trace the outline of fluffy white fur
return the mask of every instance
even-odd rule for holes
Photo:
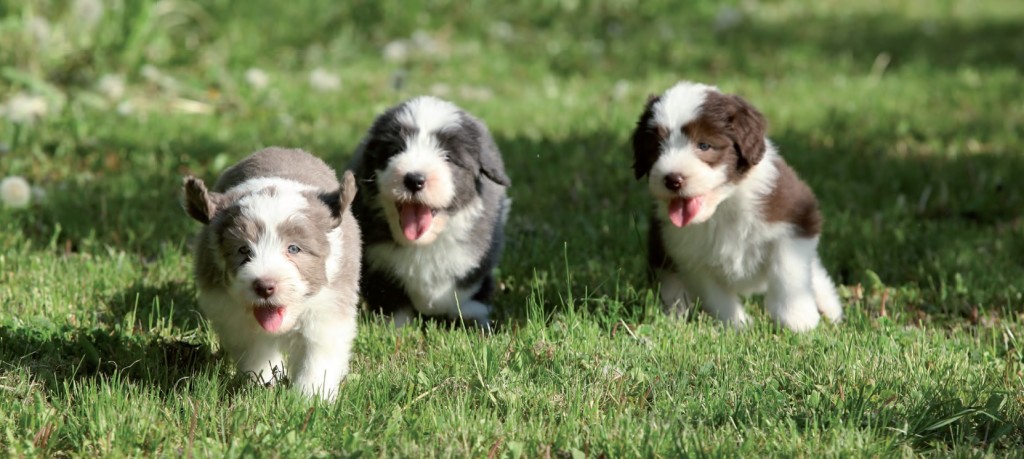
[[[460,289],[456,284],[456,280],[478,267],[478,261],[467,248],[465,241],[471,236],[472,224],[482,211],[483,203],[478,200],[449,220],[446,231],[442,232],[431,244],[417,247],[376,245],[368,248],[369,259],[374,267],[390,272],[401,278],[406,286],[406,292],[419,312],[428,315],[446,315],[450,317],[459,317],[482,324],[488,324],[490,309],[488,305],[472,300],[473,293],[479,289],[479,284]],[[395,325],[404,325],[413,317],[408,311],[394,316]]]
[[[271,384],[284,375],[305,394],[331,399],[335,398],[340,382],[347,374],[352,342],[356,333],[355,313],[339,306],[339,293],[326,286],[314,296],[306,298],[309,289],[301,274],[286,256],[288,243],[279,237],[275,230],[280,223],[291,218],[308,205],[307,201],[299,192],[313,188],[291,181],[272,178],[260,178],[247,181],[227,191],[228,195],[239,191],[251,193],[238,201],[242,214],[262,222],[266,231],[252,246],[251,259],[236,272],[227,290],[202,290],[199,296],[199,306],[216,330],[226,351],[234,357],[241,372],[250,372],[261,382]],[[287,306],[282,325],[273,335],[262,329],[252,317],[252,305],[262,302],[251,287],[256,279],[272,279],[277,281],[273,301]],[[329,280],[340,270],[338,254],[342,245],[340,229],[336,229],[328,234],[331,250],[325,266]],[[275,193],[262,192],[269,187],[274,187]],[[288,355],[286,367],[283,355]]]
[[[683,313],[697,301],[711,316],[739,328],[749,321],[742,304],[741,295],[764,292],[766,310],[772,318],[782,325],[798,332],[815,328],[819,322],[819,313],[834,322],[841,320],[842,309],[833,285],[816,252],[818,238],[798,238],[789,222],[766,222],[761,213],[762,200],[772,189],[779,171],[775,165],[778,150],[766,139],[765,157],[737,184],[728,183],[725,166],[711,167],[696,155],[696,142],[686,137],[679,128],[700,116],[700,108],[708,91],[718,91],[714,87],[690,83],[682,83],[667,91],[653,107],[656,122],[669,128],[669,136],[662,144],[662,154],[655,162],[649,175],[649,189],[654,201],[656,222],[661,228],[666,252],[675,263],[678,272],[659,270],[655,274],[660,284],[662,301],[670,312]],[[680,228],[669,222],[667,202],[680,195],[690,197],[703,196],[704,202],[699,212],[688,225]],[[664,187],[664,175],[674,172],[687,177],[684,187],[677,195]]]
[[[446,163],[445,152],[437,142],[435,134],[456,126],[459,121],[458,108],[449,102],[431,97],[420,97],[410,101],[396,116],[402,123],[419,128],[414,134],[406,139],[407,147],[404,152],[391,158],[385,170],[377,172],[380,179],[380,198],[395,241],[411,245],[431,245],[445,229],[448,223],[448,215],[441,214],[434,218],[428,231],[419,239],[411,241],[402,235],[396,203],[414,200],[413,194],[402,183],[407,173],[414,172],[423,174],[426,178],[424,190],[416,194],[415,200],[433,209],[442,209],[448,206],[454,197],[455,190],[452,184],[451,171]]]

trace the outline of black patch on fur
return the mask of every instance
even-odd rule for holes
[[[458,126],[434,134],[440,147],[446,152],[455,190],[453,202],[445,211],[453,217],[476,199],[482,199],[484,211],[475,223],[470,240],[466,241],[466,247],[477,254],[478,263],[474,269],[454,281],[462,288],[482,280],[482,286],[474,295],[474,299],[488,303],[494,286],[492,271],[499,261],[503,245],[503,215],[506,197],[505,187],[510,183],[497,146],[485,125],[467,113],[460,111]],[[375,120],[349,165],[355,176],[358,194],[352,203],[352,210],[362,229],[366,248],[378,244],[399,245],[394,239],[380,205],[376,173],[387,168],[390,159],[406,150],[406,138],[417,134],[416,127],[403,125],[398,119],[398,114],[404,110],[407,101],[387,110]],[[363,250],[363,272],[361,278],[361,289],[367,302],[372,309],[391,313],[412,305],[401,282],[394,274],[374,268],[369,259],[369,250]]]
[[[650,96],[632,134],[632,142],[634,162],[633,167],[635,178],[639,180],[648,174],[661,153],[661,144],[667,135],[665,131],[652,123],[654,117],[653,106],[660,100],[660,96]]]
[[[766,148],[765,139],[767,127],[767,123],[763,115],[754,107],[739,96],[730,94],[723,94],[713,91],[709,91],[700,111],[700,116],[716,126],[730,138],[737,153],[736,172],[741,175],[745,174],[751,167],[759,163],[765,154]]]

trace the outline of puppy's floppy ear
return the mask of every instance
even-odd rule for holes
[[[472,126],[470,132],[475,131],[474,135],[479,139],[480,146],[478,159],[480,167],[480,173],[494,182],[500,185],[508,187],[512,184],[506,173],[500,151],[488,129],[483,122],[471,116],[465,116],[469,121],[469,125],[462,124],[467,127]]]
[[[767,122],[765,118],[756,108],[739,96],[730,94],[727,98],[730,107],[728,121],[732,139],[735,147],[740,156],[746,164],[741,164],[738,169],[745,170],[761,161],[766,151],[765,137],[767,126]]]
[[[183,206],[187,214],[196,220],[204,224],[210,223],[218,211],[226,205],[228,200],[226,196],[220,193],[212,192],[208,191],[204,182],[199,178],[192,176],[188,176],[183,181]]]
[[[486,148],[481,153],[480,161],[481,169],[481,173],[497,184],[502,185],[507,187],[511,185],[510,180],[505,173],[503,163],[496,147],[492,148]]]
[[[343,175],[341,183],[339,200],[340,204],[340,209],[342,212],[350,206],[354,199],[357,193],[357,186],[354,174],[351,170],[346,170]]]
[[[662,135],[658,128],[653,125],[653,106],[660,100],[660,96],[651,94],[648,98],[645,108],[638,121],[632,135],[632,143],[634,160],[633,165],[635,177],[638,181],[648,174],[660,154],[660,146],[662,139]]]
[[[351,170],[346,170],[343,174],[340,187],[338,190],[320,195],[320,199],[330,208],[334,222],[334,226],[339,225],[345,212],[351,205],[357,193],[357,188],[355,176]]]

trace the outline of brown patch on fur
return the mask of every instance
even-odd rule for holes
[[[725,94],[714,91],[708,91],[701,112],[699,120],[694,122],[703,122],[708,132],[716,132],[722,134],[730,141],[738,156],[738,160],[736,164],[736,172],[741,175],[760,162],[766,150],[765,138],[767,127],[767,123],[763,115],[753,106],[737,95]]]
[[[730,170],[728,176],[732,177],[739,155],[731,138],[727,134],[729,128],[713,118],[702,116],[691,122],[681,127],[682,132],[695,147],[701,143],[707,143],[712,147],[706,151],[697,149],[696,154],[702,161],[714,167],[727,161]]]
[[[775,182],[775,186],[770,193],[766,195],[762,205],[762,212],[767,222],[787,222],[794,225],[798,237],[811,238],[821,233],[822,220],[817,201],[811,189],[799,178],[794,170],[779,157],[775,162],[779,174]]]

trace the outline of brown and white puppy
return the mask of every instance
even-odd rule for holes
[[[509,207],[506,189],[509,185],[500,153],[486,126],[480,121],[451,103],[434,97],[417,97],[391,108],[378,117],[361,143],[349,167],[357,176],[360,193],[352,208],[366,236],[361,290],[371,308],[391,314],[396,325],[407,323],[415,313],[465,320],[483,326],[490,324],[490,299],[494,289],[493,271],[499,260],[503,245],[503,230]]]
[[[816,252],[822,219],[813,192],[797,176],[766,137],[766,122],[762,114],[739,96],[721,93],[716,87],[682,81],[659,96],[650,98],[633,134],[634,170],[637,180],[647,177],[649,191],[655,203],[649,234],[649,266],[660,287],[661,299],[667,313],[680,314],[696,303],[721,321],[740,327],[748,322],[740,296],[764,291],[766,312],[778,323],[797,332],[816,328],[822,314],[834,323],[842,318],[842,308],[834,287]]]
[[[270,383],[286,371],[289,380],[303,393],[333,400],[342,379],[348,374],[350,351],[355,337],[361,250],[360,230],[349,208],[357,190],[352,173],[346,173],[340,185],[333,170],[318,158],[302,150],[269,148],[257,152],[224,171],[211,192],[199,178],[187,177],[184,182],[184,208],[190,216],[204,224],[194,247],[195,278],[199,294],[199,306],[218,334],[223,348],[234,358],[241,372],[251,372],[259,381]]]

